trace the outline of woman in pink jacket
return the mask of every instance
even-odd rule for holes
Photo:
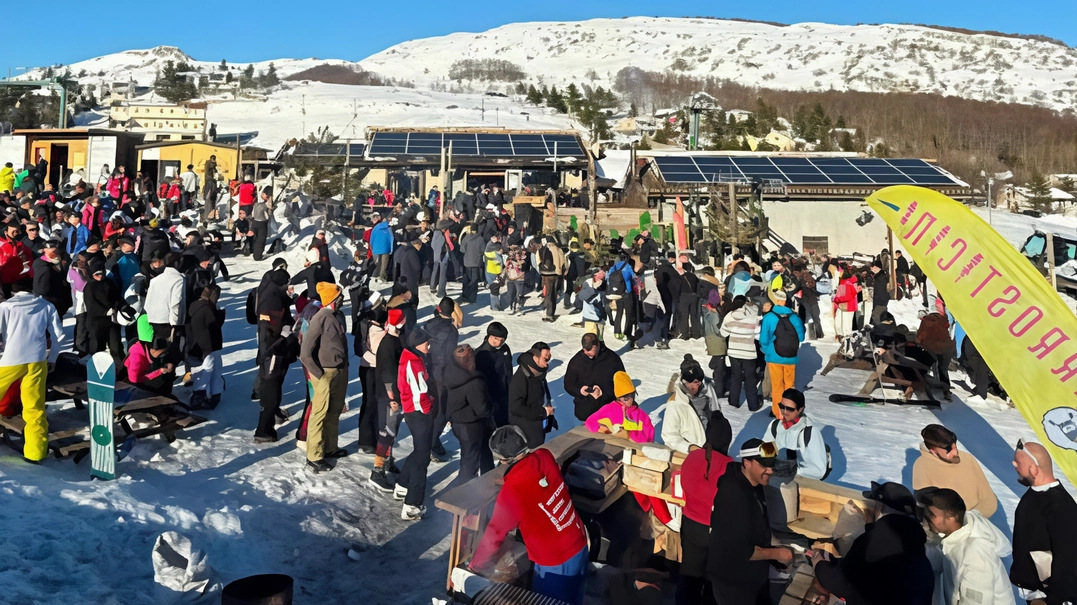
[[[846,268],[841,269],[839,284],[832,297],[834,313],[834,324],[836,340],[840,341],[845,336],[853,333],[853,319],[858,306],[858,296],[859,288],[857,284],[857,278]]]
[[[637,405],[635,388],[629,375],[623,371],[619,371],[614,374],[613,380],[615,400],[604,406],[587,418],[585,424],[590,431],[598,433],[615,434],[622,430],[628,432],[628,438],[638,443],[649,443],[654,441],[654,428],[649,415]]]

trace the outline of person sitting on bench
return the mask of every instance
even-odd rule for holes
[[[127,370],[128,380],[139,387],[163,395],[171,395],[175,376],[175,363],[169,357],[169,342],[164,338],[157,337],[149,345],[141,341],[134,344],[130,349],[124,364]]]

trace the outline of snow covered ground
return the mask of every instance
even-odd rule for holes
[[[365,139],[364,129],[369,126],[426,127],[484,126],[523,129],[573,129],[573,121],[566,115],[547,109],[525,105],[511,98],[486,96],[481,94],[460,94],[408,88],[338,85],[315,82],[289,82],[262,100],[211,100],[210,114],[220,133],[255,131],[259,133],[253,144],[275,150],[290,138],[301,138],[323,126],[342,139]]]
[[[189,537],[204,552],[222,583],[256,573],[286,573],[296,578],[296,603],[377,603],[424,604],[443,593],[451,517],[435,509],[420,523],[401,522],[398,503],[366,485],[373,458],[356,454],[342,460],[332,472],[314,477],[303,470],[303,454],[294,447],[295,420],[280,429],[281,442],[256,446],[251,439],[259,406],[249,400],[255,348],[254,329],[243,318],[244,299],[271,262],[244,260],[231,263],[232,280],[223,283],[222,304],[229,310],[225,330],[226,394],[219,408],[207,413],[210,421],[183,433],[172,445],[155,438],[141,442],[118,466],[119,479],[111,482],[89,481],[89,465],[49,459],[40,466],[27,466],[16,452],[0,447],[0,510],[4,511],[4,531],[0,533],[0,603],[45,605],[89,602],[130,605],[168,602],[155,593],[150,552],[157,535],[172,530]],[[994,521],[1008,530],[1022,487],[1017,484],[1010,462],[1016,439],[1035,437],[1017,411],[990,404],[973,408],[961,401],[964,391],[941,410],[894,406],[855,407],[828,403],[827,394],[855,392],[866,378],[865,372],[837,369],[825,378],[816,375],[837,345],[827,338],[802,346],[796,384],[807,391],[808,413],[832,448],[834,467],[829,482],[862,488],[875,479],[909,483],[923,425],[940,421],[958,433],[961,448],[979,459],[1002,505]],[[554,356],[549,377],[562,432],[578,424],[562,385],[565,365],[578,348],[581,330],[570,326],[574,316],[563,316],[554,324],[542,323],[538,301],[531,298],[529,314],[512,318],[476,305],[467,306],[461,339],[477,347],[490,320],[502,321],[509,329],[508,344],[518,353],[540,339],[552,344]],[[628,372],[637,383],[643,407],[660,423],[667,384],[687,352],[705,362],[703,343],[675,341],[670,351],[620,350]],[[763,433],[767,414],[726,408],[736,436],[735,445]],[[354,452],[360,388],[354,369],[340,443]],[[294,419],[303,410],[302,375],[297,363],[286,381],[284,400]],[[456,471],[457,462],[430,466],[432,492],[445,486]],[[995,221],[1007,234],[1025,219],[996,212]],[[895,315],[907,321],[915,320],[915,302],[894,303]],[[340,268],[350,253],[338,238],[333,246],[334,265]],[[422,288],[420,321],[430,315],[434,301]],[[301,266],[299,246],[284,253],[293,268]],[[397,452],[402,459],[411,448],[406,429]],[[352,544],[361,552],[361,562],[351,561],[345,553]],[[308,225],[301,235],[305,243],[314,232]],[[446,439],[452,449],[457,445],[451,434]]]

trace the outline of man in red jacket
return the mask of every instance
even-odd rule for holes
[[[4,228],[4,236],[0,243],[0,281],[3,285],[4,293],[9,296],[11,284],[20,279],[28,279],[33,277],[32,269],[33,255],[29,249],[21,240],[21,226],[16,223],[8,223]]]
[[[531,590],[536,593],[576,605],[582,603],[588,566],[588,549],[583,524],[576,512],[556,459],[549,450],[540,448],[528,454],[526,435],[514,424],[497,428],[490,440],[490,447],[496,457],[509,466],[504,475],[504,483],[497,498],[493,515],[469,566],[473,571],[489,571],[495,556],[508,533],[519,526],[527,550],[528,558],[535,564]]]
[[[434,418],[431,413],[434,401],[430,391],[431,379],[425,362],[430,345],[430,336],[423,328],[416,328],[408,333],[397,371],[397,389],[404,418],[413,439],[413,450],[404,463],[394,494],[395,499],[404,501],[401,516],[403,520],[414,521],[422,518],[425,513],[424,502],[433,436]]]

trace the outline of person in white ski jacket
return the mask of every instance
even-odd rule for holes
[[[687,454],[694,447],[702,447],[706,444],[707,424],[720,417],[724,425],[721,430],[728,439],[732,439],[732,431],[728,421],[722,416],[713,417],[712,413],[716,411],[720,412],[720,402],[714,390],[711,379],[707,377],[699,363],[690,355],[686,355],[682,363],[680,374],[676,381],[663,413],[661,436],[663,444],[675,450]]]
[[[932,531],[942,535],[941,549],[945,557],[942,572],[942,597],[944,605],[1016,605],[1003,558],[1011,555],[1011,547],[1003,533],[977,511],[965,511],[965,503],[955,490],[926,488],[920,495],[920,502],[924,508],[924,517]]]
[[[804,412],[806,404],[803,393],[795,389],[787,389],[778,408],[782,416],[771,421],[761,438],[765,442],[772,442],[781,450],[795,453],[797,464],[797,475],[807,478],[821,480],[827,475],[829,469],[828,454],[821,430],[813,425]],[[784,452],[779,451],[779,458],[785,458]]]
[[[155,337],[163,337],[171,339],[172,327],[184,325],[186,316],[185,283],[184,276],[178,270],[176,266],[180,263],[180,255],[175,253],[168,253],[165,259],[165,268],[160,274],[150,280],[146,295],[145,308],[149,323],[154,327]]]
[[[21,379],[20,393],[23,420],[25,421],[23,455],[28,462],[37,463],[46,457],[48,442],[48,424],[45,408],[46,382],[49,367],[54,364],[64,344],[64,330],[55,308],[51,303],[32,293],[32,280],[24,279],[12,283],[12,296],[0,304],[0,335],[4,348],[0,360],[0,396],[4,395],[14,382]]]

